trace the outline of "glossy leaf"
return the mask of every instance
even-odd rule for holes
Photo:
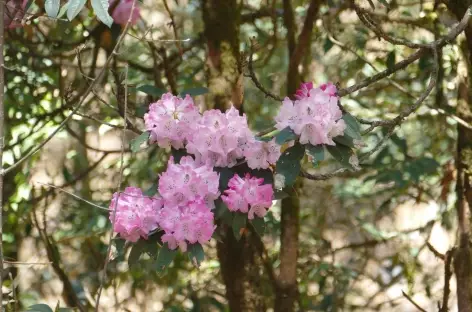
[[[157,98],[162,96],[163,94],[167,92],[168,91],[151,85],[142,85],[138,87],[137,86],[136,90],[152,96]]]
[[[110,16],[108,12],[109,8],[109,1],[107,0],[91,0],[91,4],[94,11],[98,19],[103,23],[109,27],[111,27],[113,22],[113,20],[111,16]]]
[[[305,147],[307,154],[311,156],[313,159],[312,161],[313,165],[317,165],[320,161],[324,160],[324,146],[322,145],[315,145],[307,144]]]
[[[292,186],[296,179],[299,174],[301,167],[300,161],[301,161],[304,155],[305,148],[297,142],[295,145],[285,150],[277,162],[276,167],[276,173],[282,175],[284,178],[284,186]]]
[[[52,308],[45,304],[36,304],[31,306],[29,306],[27,311],[42,312],[53,312]]]
[[[141,145],[146,142],[148,141],[150,133],[146,131],[147,132],[144,132],[140,135],[132,140],[130,143],[130,147],[132,152],[137,152],[141,149]]]
[[[265,223],[264,218],[255,217],[253,220],[250,220],[251,225],[252,225],[256,232],[259,236],[263,236],[265,231]]]
[[[46,0],[44,4],[44,7],[46,12],[48,16],[52,18],[56,18],[58,15],[60,7],[60,0]]]
[[[359,169],[358,163],[358,159],[354,152],[353,153],[352,149],[346,146],[342,145],[337,145],[333,146],[327,146],[327,149],[331,156],[345,167],[351,169],[351,170],[355,170]]]
[[[175,164],[176,163],[180,163],[181,158],[189,155],[186,151],[185,149],[177,149],[171,148],[171,155],[173,156]]]
[[[179,94],[183,97],[187,95],[187,94],[193,97],[205,94],[209,92],[208,88],[202,87],[198,87],[194,88],[190,88],[183,91]]]
[[[233,219],[232,224],[233,233],[237,240],[239,240],[241,237],[241,231],[244,227],[245,229],[246,223],[247,215],[239,212],[232,214],[234,215]]]
[[[291,128],[287,127],[285,128],[275,135],[275,139],[277,144],[281,145],[288,141],[293,140],[297,138],[297,136],[293,131]]]
[[[177,249],[173,250],[169,249],[169,248],[166,242],[160,250],[156,261],[156,267],[158,271],[162,271],[166,269],[171,263],[174,259],[178,251]]]
[[[78,15],[85,5],[86,1],[87,0],[69,0],[68,4],[67,13],[67,18],[71,21]]]
[[[201,245],[202,244],[196,243],[195,244],[189,245],[188,248],[188,255],[191,262],[197,267],[199,267],[201,263],[204,259],[204,251]]]

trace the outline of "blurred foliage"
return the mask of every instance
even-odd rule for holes
[[[364,294],[365,289],[357,282],[362,278],[376,285],[379,295],[396,283],[405,282],[413,292],[422,289],[427,296],[437,301],[438,295],[428,288],[440,279],[438,272],[425,272],[418,257],[430,235],[433,221],[451,232],[455,213],[451,208],[454,198],[448,164],[453,160],[456,135],[456,120],[437,112],[441,109],[451,116],[455,114],[457,76],[459,53],[456,44],[443,48],[442,59],[444,75],[436,92],[443,92],[445,100],[437,104],[433,95],[429,97],[418,113],[408,118],[380,151],[361,164],[362,171],[349,173],[326,182],[307,182],[299,195],[302,201],[299,260],[299,308],[304,311],[381,310],[393,308],[402,297],[380,302]],[[209,106],[206,102],[205,46],[201,36],[203,28],[199,1],[188,0],[172,7],[179,37],[191,39],[180,43],[161,41],[145,42],[129,36],[113,67],[96,90],[97,96],[90,96],[80,113],[94,119],[78,115],[58,136],[59,144],[65,146],[64,161],[53,151],[44,149],[6,177],[6,206],[4,210],[4,244],[6,260],[15,261],[28,241],[32,240],[40,252],[44,243],[38,227],[55,241],[57,256],[53,261],[60,261],[81,301],[86,303],[91,293],[94,298],[99,285],[99,274],[105,257],[110,226],[106,212],[49,187],[37,184],[38,172],[42,172],[41,180],[61,187],[99,206],[106,207],[116,187],[120,164],[119,153],[105,151],[119,146],[95,145],[90,137],[119,137],[118,130],[95,120],[114,125],[122,125],[114,74],[122,73],[125,62],[129,62],[130,103],[133,122],[142,130],[143,108],[169,88],[169,79],[175,79],[178,93],[192,95],[203,108]],[[8,30],[5,49],[7,134],[4,166],[11,165],[40,142],[66,117],[89,82],[86,76],[95,77],[106,55],[101,37],[92,30],[104,31],[96,20],[83,13],[71,23],[60,20],[34,19],[23,28]],[[108,289],[129,284],[130,297],[159,292],[159,297],[145,297],[143,301],[161,301],[164,311],[228,311],[214,243],[205,247],[205,259],[198,270],[183,254],[166,253],[157,260],[160,266],[168,266],[170,257],[175,259],[165,272],[156,268],[157,244],[151,240],[130,245],[118,239],[113,239],[113,258],[108,268]],[[319,83],[332,81],[346,87],[389,67],[408,56],[412,49],[381,42],[359,22],[343,1],[331,0],[323,5],[312,36],[310,53],[304,56],[302,71],[304,80]],[[282,1],[251,1],[243,1],[242,16],[268,11],[273,12],[254,19],[244,19],[240,29],[241,51],[248,53],[249,38],[255,37],[258,45],[253,64],[261,83],[274,93],[283,96],[288,62],[286,31],[284,27]],[[355,117],[374,119],[390,118],[411,105],[427,85],[432,63],[431,57],[422,57],[419,61],[381,81],[341,99],[342,106]],[[446,32],[430,2],[418,4],[402,0],[393,7],[385,1],[376,2],[376,13],[402,18],[416,18],[417,25],[385,21],[385,29],[397,36],[425,43]],[[123,185],[133,185],[152,190],[169,157],[169,151],[143,145],[147,136],[130,133],[132,154],[126,153]],[[261,131],[271,126],[279,104],[264,95],[246,77],[243,108],[254,131]],[[393,219],[397,207],[404,203],[432,203],[440,205],[436,215],[430,216],[420,228],[403,231],[382,228],[383,221]],[[173,29],[167,26],[169,18],[162,4],[143,2],[142,10],[148,12],[141,26],[131,29],[132,36],[142,36],[146,28],[154,23],[153,38],[174,39]],[[52,268],[39,268],[27,289],[17,289],[17,299],[24,308],[43,301],[43,297],[52,294],[43,286],[55,278]],[[280,221],[279,205],[275,205],[266,218],[264,240],[270,265],[278,268]],[[328,231],[335,229],[371,245],[335,250]],[[320,172],[331,171],[339,166],[325,152],[310,150]],[[367,146],[360,150],[361,155],[387,134],[377,129],[362,137]],[[292,1],[299,30],[306,13],[306,1]],[[423,244],[409,246],[408,235],[414,232],[425,238]],[[372,247],[387,243],[392,252],[379,256]],[[14,278],[21,279],[22,268],[10,267]],[[37,304],[29,311],[53,311]],[[234,217],[232,224],[237,234],[242,226]],[[341,251],[349,253],[339,261],[333,256]],[[415,285],[415,276],[423,276],[423,285]],[[85,76],[80,73],[77,52],[80,56]],[[365,270],[368,262],[375,263],[376,270]],[[99,47],[99,65],[94,65]],[[39,259],[49,259],[42,251]],[[302,159],[304,150],[294,156]],[[264,231],[255,224],[258,234]],[[195,250],[199,262],[201,251]],[[12,287],[8,279],[3,286]],[[328,151],[336,159],[336,151]]]

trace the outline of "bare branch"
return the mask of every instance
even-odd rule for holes
[[[427,312],[426,310],[421,307],[408,295],[402,290],[402,293],[405,298],[416,307],[419,311],[423,312]]]
[[[129,20],[117,41],[113,51],[107,59],[102,69],[94,81],[93,80],[86,90],[81,99],[75,108],[71,112],[47,138],[28,153],[21,158],[16,162],[9,167],[1,171],[0,175],[4,176],[18,166],[28,159],[36,153],[58,133],[68,122],[72,117],[81,107],[84,103],[88,95],[94,88],[97,83],[106,71],[107,68],[114,56],[117,52],[128,31],[130,25]]]

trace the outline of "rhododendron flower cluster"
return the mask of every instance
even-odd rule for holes
[[[149,112],[144,115],[145,124],[146,130],[150,131],[150,141],[155,142],[161,147],[166,147],[171,146],[177,149],[183,148],[187,141],[192,135],[200,117],[198,110],[194,104],[192,99],[188,94],[184,99],[172,95],[170,92],[162,96],[160,100],[149,105]]]
[[[119,1],[115,8],[113,10],[111,15],[115,23],[123,26],[127,24],[129,18],[131,13],[130,24],[134,26],[141,17],[140,13],[140,9],[138,5],[138,1],[135,2],[134,9],[131,15],[133,4],[133,0],[110,0],[109,2],[110,8],[113,8],[116,1]]]
[[[229,211],[238,211],[244,213],[248,213],[248,219],[254,219],[254,215],[260,217],[264,217],[268,209],[272,204],[273,190],[271,184],[263,184],[264,180],[260,178],[252,177],[248,174],[243,178],[235,174],[233,178],[231,178],[228,184],[229,188],[224,193],[221,197],[228,207]]]
[[[195,156],[197,161],[219,167],[233,167],[244,155],[244,151],[249,147],[248,143],[252,142],[255,139],[248,126],[246,116],[240,116],[238,110],[232,107],[224,113],[218,110],[211,110],[204,112],[197,129],[198,134],[192,138],[187,146],[187,151]]]
[[[120,194],[114,194],[110,207],[110,219],[114,225],[114,231],[120,234],[122,238],[135,243],[140,237],[147,239],[149,233],[157,229],[163,230],[162,242],[167,242],[170,249],[174,249],[178,247],[184,252],[187,248],[187,244],[202,243],[209,241],[215,229],[214,216],[211,210],[214,206],[214,200],[218,198],[220,194],[218,189],[219,183],[219,176],[210,166],[197,164],[191,156],[182,157],[180,164],[175,164],[172,157],[169,161],[167,170],[160,177],[158,188],[161,197],[145,197],[139,188],[131,187],[126,188],[125,192]],[[116,218],[113,220],[113,211],[116,207]]]
[[[201,200],[196,200],[185,205],[173,206],[165,206],[160,212],[160,227],[166,232],[162,237],[162,243],[167,242],[169,249],[176,249],[178,246],[184,253],[187,249],[187,243],[191,244],[198,243],[202,244],[208,242],[211,238],[216,227],[214,224],[214,216],[206,204]]]
[[[305,144],[309,143],[313,145],[325,144],[330,145],[335,145],[333,138],[337,136],[343,135],[346,126],[344,120],[342,120],[342,112],[338,106],[338,98],[336,94],[336,87],[331,84],[325,84],[317,88],[313,88],[312,83],[302,84],[302,85],[296,96],[298,100],[292,101],[288,97],[284,99],[282,106],[276,118],[276,128],[281,130],[288,127],[301,137],[299,140],[301,144]]]
[[[224,113],[218,110],[207,110],[201,116],[192,99],[188,94],[184,99],[167,93],[158,101],[150,105],[149,112],[144,115],[146,130],[150,131],[150,142],[156,143],[161,147],[171,146],[176,149],[186,148],[187,152],[194,155],[198,164],[207,164],[217,167],[232,167],[245,157],[250,168],[254,169],[267,168],[276,162],[280,156],[280,146],[273,141],[269,143],[257,141],[249,128],[246,116],[240,116],[238,110],[232,107]]]
[[[149,233],[158,228],[159,219],[158,215],[163,203],[162,199],[158,197],[148,197],[144,196],[141,189],[134,187],[127,187],[124,192],[116,193],[113,195],[109,209],[110,211],[110,220],[113,225],[114,232],[119,233],[121,237],[132,242],[136,242],[140,237],[147,239]]]
[[[246,157],[248,166],[251,168],[258,168],[265,169],[269,168],[269,164],[275,164],[279,158],[281,154],[281,150],[280,146],[276,143],[275,138],[268,142],[256,140],[252,140],[248,145],[244,152],[244,156]]]
[[[198,164],[193,158],[189,156],[181,157],[180,164],[175,164],[172,157],[169,161],[167,169],[160,177],[159,182],[159,194],[165,199],[166,203],[173,206],[180,205],[185,205],[190,202],[200,200],[206,203],[209,208],[213,208],[214,202],[220,194],[218,189],[219,183],[219,174],[213,171],[211,166]]]

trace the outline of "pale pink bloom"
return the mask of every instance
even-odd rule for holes
[[[176,205],[176,206],[166,203],[159,216],[161,229],[163,229],[165,233],[162,238],[162,242],[167,242],[170,249],[176,249],[178,246],[182,251],[186,251],[188,244],[193,244],[197,243],[204,244],[210,240],[216,227],[214,224],[214,215],[203,201],[199,200],[196,200],[180,206]]]
[[[233,178],[231,178],[228,184],[229,189],[227,189],[221,197],[230,211],[236,211],[244,213],[248,213],[248,219],[253,219],[255,214],[259,217],[264,217],[267,211],[272,204],[273,190],[271,184],[263,184],[264,180],[255,177],[251,177],[249,173],[243,178],[235,174]]]
[[[329,83],[317,88],[311,88],[305,96],[301,96],[298,100],[292,101],[286,97],[279,112],[275,119],[277,123],[276,128],[281,130],[287,127],[291,128],[295,133],[300,136],[300,143],[305,144],[320,145],[318,144],[336,145],[332,139],[337,136],[343,135],[346,126],[342,119],[342,112],[338,105],[338,98],[336,95],[336,88],[333,84]],[[308,90],[307,86],[304,90]]]
[[[269,165],[274,165],[280,157],[281,153],[281,146],[276,143],[275,138],[268,142],[253,140],[244,151],[244,155],[247,160],[248,166],[253,169],[265,169],[269,168]]]
[[[189,202],[199,200],[209,203],[209,208],[213,207],[213,201],[218,198],[219,194],[218,186],[219,174],[215,172],[211,166],[198,164],[189,156],[185,156],[180,160],[180,164],[175,164],[172,157],[168,162],[168,166],[166,171],[160,175],[158,190],[161,196],[171,205],[184,205]]]
[[[133,0],[118,0],[119,2],[115,8],[112,13],[112,17],[115,23],[123,26],[126,25],[131,13],[131,18],[130,23],[131,26],[136,24],[141,17],[140,13],[139,2],[135,1],[134,9],[132,15],[131,11],[133,3]],[[110,7],[112,7],[116,0],[110,0]]]
[[[224,113],[218,110],[211,110],[204,112],[202,117],[195,132],[199,134],[190,138],[186,147],[188,152],[194,155],[197,162],[209,164],[216,167],[231,167],[237,164],[238,160],[244,157],[244,151],[247,147],[247,144],[253,140],[254,136],[249,129],[246,116],[240,116],[238,111],[232,107]]]
[[[320,85],[320,89],[324,91],[326,93],[331,96],[337,96],[337,89],[335,85],[330,82],[323,84]]]
[[[162,199],[158,197],[145,197],[140,189],[135,187],[127,187],[124,192],[114,194],[109,208],[110,212],[109,218],[112,223],[114,231],[118,233],[122,238],[135,243],[140,237],[147,239],[150,232],[151,232],[157,229],[159,221],[159,213],[162,207],[163,203]]]
[[[194,104],[192,99],[188,94],[184,99],[174,96],[170,93],[165,93],[160,100],[149,105],[149,112],[144,115],[145,124],[146,130],[150,131],[150,142],[156,142],[159,146],[164,148],[171,146],[177,149],[183,148],[187,141],[194,133],[196,124],[200,118],[198,110]]]

